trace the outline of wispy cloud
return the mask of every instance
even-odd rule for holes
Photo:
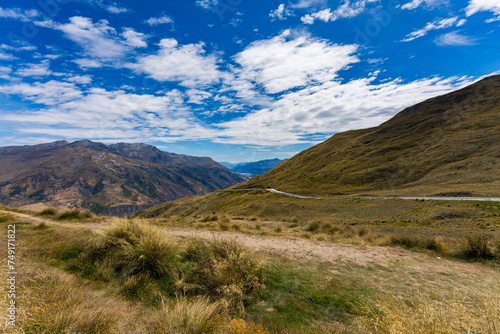
[[[500,20],[500,2],[493,0],[470,0],[470,1],[466,9],[466,15],[469,16],[481,11],[490,11],[496,16],[486,21],[487,23],[495,21]]]
[[[212,9],[217,6],[217,5],[219,2],[219,0],[196,0],[195,4],[205,9]]]
[[[354,80],[344,83],[330,81],[318,86],[306,87],[298,91],[284,94],[268,108],[258,110],[245,116],[218,125],[225,128],[214,141],[219,142],[238,144],[251,144],[263,146],[280,146],[296,144],[310,141],[310,136],[319,133],[331,133],[332,129],[336,131],[344,131],[375,126],[383,122],[407,106],[417,103],[425,99],[450,92],[471,83],[470,78],[464,77],[423,79],[405,83],[398,79],[393,80],[380,84],[373,84],[374,77],[364,79]]]
[[[367,3],[376,2],[378,0],[361,0],[352,2],[349,0],[345,0],[343,4],[333,11],[329,8],[311,14],[307,14],[301,18],[302,22],[306,24],[313,24],[316,20],[320,20],[326,22],[335,21],[339,19],[346,18],[351,18],[357,16],[363,12],[366,8]]]
[[[52,71],[48,68],[50,67],[50,63],[48,60],[44,60],[44,61],[38,64],[28,64],[16,71],[15,74],[19,76],[26,77],[35,77],[35,78],[48,76],[52,74]]]
[[[290,4],[292,8],[307,8],[315,6],[324,6],[327,4],[327,0],[294,0],[296,1],[291,1],[291,4]]]
[[[0,17],[3,18],[18,20],[25,22],[27,22],[31,21],[40,16],[40,14],[37,10],[33,9],[25,10],[26,9],[14,8],[1,8],[0,6]]]
[[[421,29],[415,31],[407,35],[401,42],[408,42],[424,36],[430,31],[443,29],[448,28],[453,26],[462,25],[462,20],[458,21],[458,17],[452,17],[452,18],[437,20],[436,21],[427,23],[425,27]]]
[[[435,39],[435,43],[438,45],[443,46],[466,46],[475,45],[478,39],[459,34],[461,33],[459,32],[461,31],[455,31],[448,33],[440,36]]]
[[[118,3],[112,3],[114,4],[106,5],[103,7],[109,12],[113,14],[117,14],[126,13],[130,11],[130,10],[124,7],[117,4]]]
[[[145,22],[151,26],[156,26],[162,24],[173,24],[174,22],[174,20],[170,17],[166,15],[162,15],[164,16],[156,17],[152,17],[145,21]]]
[[[447,4],[449,0],[414,0],[410,2],[400,6],[401,9],[409,10],[413,10],[422,7],[429,9],[432,9],[441,5]]]
[[[114,28],[110,26],[108,20],[100,20],[94,23],[90,18],[78,16],[69,18],[69,23],[62,24],[49,20],[36,23],[40,26],[57,30],[62,31],[67,38],[78,44],[89,58],[95,58],[96,60],[92,62],[88,62],[84,67],[98,67],[97,63],[116,60],[121,58],[133,49],[147,47],[146,36],[142,33],[137,32],[131,28],[124,28],[120,35]]]
[[[6,80],[11,80],[10,74],[12,73],[12,68],[4,66],[0,66],[0,78]]]
[[[271,11],[269,15],[270,16],[272,21],[275,21],[276,19],[280,20],[284,20],[288,17],[293,15],[293,13],[290,9],[286,8],[285,4],[280,4],[277,9]]]
[[[0,60],[3,60],[8,61],[18,59],[18,57],[16,57],[11,54],[6,53],[2,52],[0,52]]]

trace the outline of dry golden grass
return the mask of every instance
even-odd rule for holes
[[[17,277],[18,292],[16,300],[18,306],[16,328],[9,326],[2,322],[2,332],[14,334],[29,333],[44,334],[67,333],[119,334],[126,330],[131,333],[145,333],[144,323],[140,326],[140,316],[151,312],[138,305],[132,305],[114,297],[110,294],[95,290],[79,281],[75,277],[60,270],[35,261],[25,254],[18,256],[23,259],[18,265],[22,274]],[[1,296],[6,298],[5,293]]]
[[[389,294],[380,295],[374,300],[369,300],[359,310],[368,317],[364,320],[364,327],[372,333],[395,334],[405,333],[424,334],[466,333],[485,334],[496,334],[500,332],[500,294],[482,295],[475,301],[475,305],[463,295],[446,296],[440,295],[438,291],[431,294],[418,293],[410,300],[404,300]]]
[[[350,199],[301,199],[257,191],[228,191],[214,193],[199,197],[181,199],[148,209],[139,215],[157,224],[184,227],[188,226],[216,230],[235,230],[247,233],[271,235],[296,236],[317,240],[356,244],[392,245],[400,246],[419,251],[430,251],[449,256],[472,257],[465,254],[470,244],[469,240],[471,235],[477,235],[486,242],[489,251],[481,254],[495,254],[495,250],[500,248],[495,240],[500,239],[500,204],[485,202],[426,201],[390,199],[376,200]],[[207,214],[213,217],[217,221],[206,221]],[[477,259],[489,257],[480,255]]]
[[[179,297],[172,306],[164,303],[155,318],[155,322],[154,333],[163,334],[210,334],[223,333],[227,328],[229,321],[223,302],[210,302],[208,298],[200,297],[190,300],[183,297]]]
[[[289,334],[338,333],[468,333],[492,334],[498,332],[500,316],[500,306],[497,292],[500,276],[492,263],[469,263],[387,248],[388,259],[393,252],[408,254],[404,259],[364,265],[338,262],[332,263],[297,263],[287,260],[273,260],[266,268],[264,282],[245,258],[258,261],[259,255],[229,242],[206,243],[201,246],[197,239],[187,248],[192,260],[181,268],[186,274],[177,286],[187,297],[174,298],[161,285],[161,280],[155,280],[149,274],[121,271],[126,277],[116,277],[117,272],[103,270],[91,280],[81,279],[78,271],[74,275],[60,270],[73,261],[78,254],[85,254],[82,239],[95,238],[105,242],[98,242],[103,248],[107,241],[120,239],[135,244],[147,230],[151,229],[163,234],[160,227],[151,227],[147,223],[116,220],[117,225],[99,237],[70,222],[56,225],[46,224],[46,228],[37,228],[38,222],[26,223],[28,219],[18,220],[21,265],[19,306],[19,327],[13,333],[170,333],[196,333],[197,328],[204,328],[204,332],[239,334],[285,333]],[[334,237],[361,240],[372,233],[368,227],[365,231],[359,226],[328,224],[319,221],[317,224],[289,227],[297,223],[283,223],[281,234],[302,226],[301,233],[309,233],[310,239]],[[249,294],[244,298],[245,314],[242,319],[230,319],[235,309],[231,304],[231,298],[236,296],[234,287]],[[264,232],[275,233],[276,225],[250,220],[245,223],[256,233]],[[498,244],[493,240],[488,246],[496,252]],[[205,317],[194,317],[193,314],[212,314]],[[165,303],[150,303],[153,298]],[[216,324],[211,324],[211,319],[220,319]],[[216,228],[217,222],[208,222]]]

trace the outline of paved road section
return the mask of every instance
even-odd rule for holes
[[[310,196],[306,196],[295,194],[280,191],[271,188],[266,190],[273,193],[278,194],[284,195],[297,198],[312,199],[327,199],[344,198],[367,199],[390,199],[397,198],[395,199],[416,200],[435,200],[458,201],[479,201],[500,202],[500,197],[447,197],[431,196],[429,197],[425,196],[421,197],[403,196],[342,196],[326,197]]]

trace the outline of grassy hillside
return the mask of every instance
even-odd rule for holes
[[[253,187],[260,188],[269,187],[296,193],[329,195],[371,192],[399,194],[429,195],[439,193],[462,193],[466,195],[500,195],[500,76],[493,76],[461,90],[428,100],[404,110],[388,121],[374,128],[338,133],[326,141],[307,150],[282,163],[268,173],[253,178],[240,187],[244,188]]]

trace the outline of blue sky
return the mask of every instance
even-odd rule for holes
[[[426,0],[379,1],[375,0],[292,0],[288,1],[210,0],[139,1],[134,0],[19,0],[1,4],[0,14],[0,146],[33,144],[61,140],[89,139],[106,143],[127,142],[143,142],[153,144],[165,151],[211,157],[219,161],[252,161],[277,157],[287,158],[341,131],[377,126],[405,108],[425,99],[455,90],[500,70],[500,0],[468,0],[464,1]]]

